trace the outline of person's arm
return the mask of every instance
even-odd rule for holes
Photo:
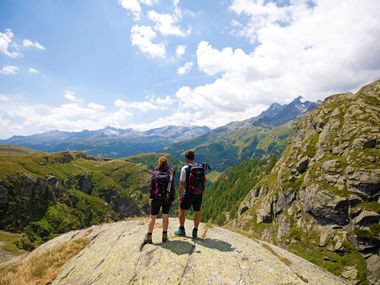
[[[186,175],[186,171],[184,166],[181,170],[180,177],[179,192],[178,196],[178,200],[181,202],[183,198],[183,194],[185,186]]]
[[[185,182],[181,181],[180,184],[179,189],[178,200],[181,202],[183,198],[183,192],[185,187],[183,186],[185,186]]]
[[[149,192],[149,205],[151,205],[151,202],[154,197],[154,178],[155,174],[154,171],[151,177]]]
[[[171,171],[172,181],[170,191],[170,197],[171,201],[174,201],[175,199],[176,190],[175,189],[175,170],[173,170]]]

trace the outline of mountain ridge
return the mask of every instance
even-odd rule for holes
[[[296,132],[270,173],[264,176],[251,190],[240,205],[237,218],[230,223],[254,234],[258,237],[288,249],[339,275],[344,276],[352,284],[380,284],[380,259],[379,255],[380,241],[380,159],[380,79],[361,88],[356,94],[348,93],[337,94],[327,97],[320,106],[303,117],[296,125]]]

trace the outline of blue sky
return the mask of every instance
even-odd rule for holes
[[[230,122],[255,116],[273,102],[285,103],[300,95],[311,100],[321,99],[335,92],[356,90],[359,86],[379,77],[380,25],[377,14],[380,9],[379,1],[373,0],[360,1],[348,0],[343,4],[338,1],[279,1],[239,0],[209,1],[117,0],[39,1],[0,1],[0,139],[17,134],[28,134],[55,129],[70,131],[101,128],[110,125],[115,127],[145,129],[171,124],[180,125],[206,125],[216,127]]]

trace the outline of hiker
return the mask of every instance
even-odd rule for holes
[[[158,167],[153,171],[150,184],[150,192],[149,203],[151,210],[148,227],[148,232],[145,237],[142,246],[149,243],[150,245],[152,242],[152,234],[155,223],[157,216],[162,208],[163,229],[162,238],[162,242],[167,242],[168,240],[167,232],[168,228],[169,220],[168,216],[172,203],[175,198],[175,187],[173,182],[174,178],[175,172],[170,170],[166,156],[161,156],[158,161]]]
[[[185,157],[186,165],[181,169],[180,178],[180,182],[178,199],[180,202],[179,220],[180,228],[174,233],[178,236],[186,236],[185,227],[184,228],[186,210],[189,210],[192,205],[195,213],[194,216],[194,227],[192,233],[192,238],[197,240],[198,234],[198,227],[200,223],[201,215],[202,196],[205,189],[206,178],[205,174],[205,170],[203,166],[199,165],[194,161],[195,157],[195,152],[190,150],[185,153]]]

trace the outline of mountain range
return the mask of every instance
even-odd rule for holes
[[[235,165],[244,160],[255,158],[261,158],[265,156],[279,156],[285,148],[289,137],[293,135],[294,122],[304,114],[316,108],[321,102],[312,102],[305,100],[301,97],[298,97],[291,102],[283,105],[275,103],[259,115],[248,120],[233,122],[221,127],[212,130],[200,136],[176,143],[167,147],[165,151],[177,157],[181,157],[184,151],[190,148],[195,150],[198,161],[207,161],[215,171],[223,171],[229,167]]]
[[[269,108],[256,117],[243,121],[231,123],[225,126],[212,130],[205,126],[167,126],[144,131],[139,131],[132,129],[122,129],[111,127],[92,131],[86,130],[79,132],[65,132],[55,130],[27,136],[14,136],[8,139],[0,140],[0,144],[18,145],[42,151],[52,152],[63,151],[82,151],[91,155],[115,158],[120,157],[124,157],[141,153],[154,152],[161,151],[165,149],[179,158],[184,150],[181,146],[198,149],[199,144],[207,141],[211,142],[220,139],[229,134],[235,136],[237,130],[244,130],[246,134],[243,140],[247,140],[246,135],[250,136],[252,132],[267,133],[267,135],[276,138],[276,130],[272,131],[281,125],[297,118],[306,112],[315,108],[319,104],[304,100],[300,96],[290,103],[282,105],[277,103],[272,104]],[[256,140],[247,144],[256,144],[259,137],[255,136]],[[243,159],[252,156],[251,151],[248,155],[243,155]],[[201,158],[209,156],[202,151]],[[248,142],[236,142],[241,145],[246,145]],[[214,155],[211,147],[210,157]],[[225,166],[217,167],[219,169],[225,168]],[[288,127],[281,128],[288,130]]]

